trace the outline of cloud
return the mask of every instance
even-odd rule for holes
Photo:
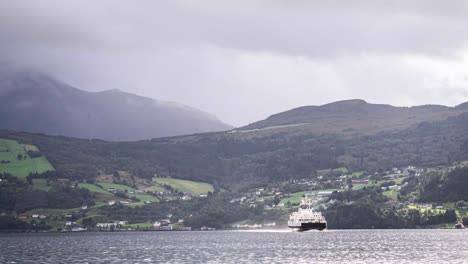
[[[225,121],[238,126],[264,118],[274,113],[307,104],[321,104],[340,99],[361,98],[374,102],[404,105],[429,103],[456,104],[467,99],[466,55],[468,38],[468,4],[464,1],[451,1],[450,5],[441,1],[170,1],[102,1],[17,0],[13,1],[0,1],[0,57],[5,60],[37,68],[83,89],[91,90],[120,89],[156,98],[181,102],[215,114]]]
[[[326,57],[352,53],[386,52],[432,54],[451,54],[467,41],[468,19],[465,15],[468,11],[468,4],[464,1],[454,1],[449,5],[440,1],[258,1],[153,1],[143,0],[138,2],[101,0],[63,1],[54,0],[34,1],[19,0],[2,3],[2,30],[14,28],[8,32],[21,40],[33,40],[43,44],[83,45],[88,44],[90,48],[151,48],[161,45],[197,45],[208,44],[226,48],[281,53],[314,57]]]

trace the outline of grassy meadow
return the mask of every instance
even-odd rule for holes
[[[308,193],[312,194],[313,196],[317,195],[318,192],[327,191],[332,191],[330,192],[337,191],[343,191],[343,189],[321,189],[323,190],[318,190],[308,191],[298,192],[290,194],[290,196],[281,200],[282,203],[287,203],[288,201],[292,204],[298,204],[300,203],[302,198],[304,198],[305,194]]]
[[[166,184],[177,190],[195,195],[197,195],[214,191],[214,189],[213,185],[207,183],[184,180],[169,178],[165,178],[155,177],[157,178],[153,178],[153,181],[159,184]]]
[[[37,147],[31,145],[21,144],[14,140],[0,139],[0,173],[8,173],[21,178],[25,178],[31,173],[41,173],[54,170],[53,166],[49,162],[44,156],[34,158],[30,158],[27,153],[27,151],[38,151]]]
[[[96,185],[99,186],[105,190],[112,189],[120,191],[135,191],[135,189],[126,185],[120,184],[111,183],[103,182],[97,182]]]
[[[95,184],[87,183],[79,183],[79,188],[83,188],[89,190],[90,192],[102,194],[108,195],[112,195],[113,194],[104,189],[100,187]]]
[[[145,194],[127,194],[128,197],[133,197],[138,199],[142,202],[159,202],[159,199],[156,197],[151,195]]]
[[[47,185],[47,180],[45,179],[33,179],[33,189],[36,190],[49,191],[51,188],[51,186]]]

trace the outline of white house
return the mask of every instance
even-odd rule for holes
[[[190,200],[192,197],[190,195],[186,194],[182,196],[184,197],[180,198],[183,200]]]
[[[327,197],[331,195],[332,193],[332,191],[321,191],[317,193],[317,196],[320,197]]]
[[[113,228],[117,227],[118,224],[116,223],[98,223],[97,222],[96,227],[100,228],[109,229],[112,227],[115,227]]]

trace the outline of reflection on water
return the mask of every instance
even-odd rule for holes
[[[67,234],[0,234],[0,263],[203,263],[348,263],[468,263],[468,230],[363,230],[337,231],[329,230],[322,232],[315,231],[298,233],[287,230],[264,230],[260,231],[178,232],[95,233]]]

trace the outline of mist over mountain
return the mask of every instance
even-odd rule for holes
[[[116,141],[133,140],[226,130],[232,128],[212,115],[191,107],[180,104],[160,101],[117,90],[109,90],[101,92],[87,92],[68,85],[49,76],[33,71],[17,71],[9,69],[1,68],[0,79],[0,129],[34,132],[83,138],[93,138]]]

